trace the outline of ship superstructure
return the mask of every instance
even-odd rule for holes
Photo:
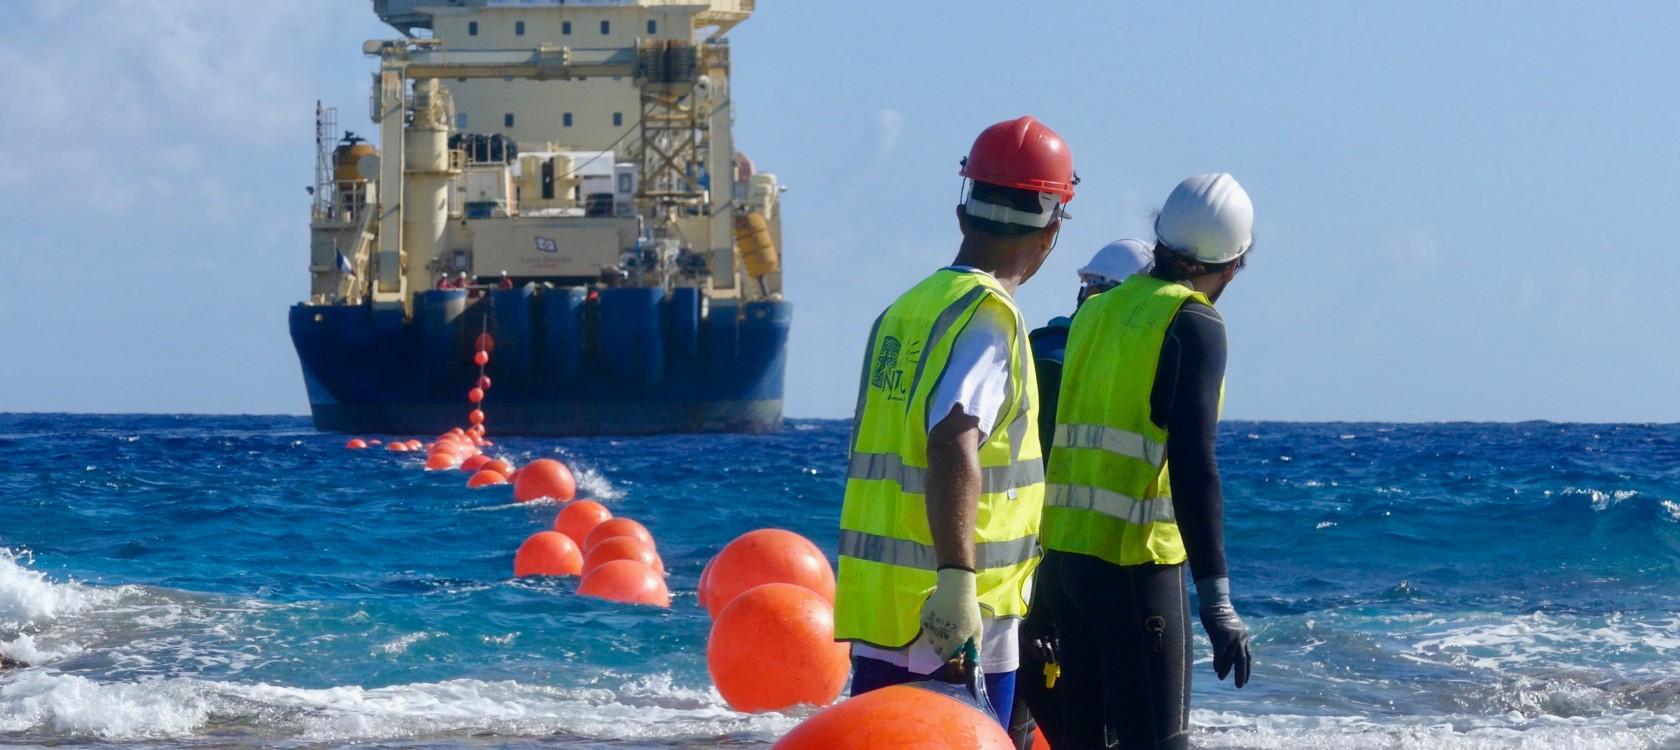
[[[367,42],[363,51],[378,61],[368,108],[376,143],[339,127],[336,109],[318,108],[317,175],[311,221],[311,296],[292,311],[291,325],[318,427],[358,432],[413,432],[459,424],[461,395],[473,382],[463,354],[481,331],[495,338],[494,430],[506,434],[570,434],[769,429],[778,424],[789,305],[781,299],[779,184],[733,148],[728,31],[753,11],[751,0],[375,0],[374,8],[403,38]]]

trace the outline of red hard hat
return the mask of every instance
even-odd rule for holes
[[[975,140],[967,157],[963,160],[960,175],[978,182],[1057,195],[1064,204],[1072,199],[1077,178],[1074,172],[1071,154],[1062,137],[1030,115],[992,125],[984,130]]]

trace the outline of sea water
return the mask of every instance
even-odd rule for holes
[[[0,671],[0,744],[127,746],[358,746],[658,748],[767,745],[808,713],[748,715],[731,711],[709,684],[704,654],[709,622],[694,596],[703,563],[734,535],[770,525],[800,531],[834,555],[848,423],[795,420],[773,435],[501,440],[492,452],[520,462],[551,455],[575,467],[583,493],[643,522],[654,534],[670,573],[671,609],[619,605],[575,596],[576,580],[513,580],[512,554],[525,535],[550,526],[557,505],[513,503],[507,488],[467,491],[462,472],[423,472],[423,455],[344,450],[344,436],[318,434],[301,418],[271,417],[0,415],[0,654],[32,666]],[[1254,632],[1254,681],[1242,691],[1214,679],[1199,627],[1194,689],[1195,745],[1210,748],[1680,748],[1680,426],[1522,424],[1422,425],[1227,423],[1219,436],[1234,602]]]

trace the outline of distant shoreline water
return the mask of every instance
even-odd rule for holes
[[[343,436],[315,433],[306,417],[30,414],[0,415],[0,653],[35,666],[0,671],[0,743],[124,746],[380,746],[657,748],[767,745],[799,717],[735,714],[711,690],[703,661],[707,621],[693,594],[700,567],[732,535],[765,525],[795,529],[833,554],[848,421],[792,419],[781,433],[620,438],[506,438],[497,449],[520,461],[551,454],[578,467],[585,491],[646,522],[659,538],[675,598],[671,611],[630,608],[575,597],[575,581],[510,581],[511,553],[521,538],[551,522],[555,506],[514,506],[504,494],[467,492],[459,472],[423,473],[415,457],[343,450]],[[1680,748],[1680,441],[1680,425],[1521,423],[1230,422],[1220,432],[1235,596],[1257,634],[1255,682],[1240,692],[1214,680],[1200,640],[1194,686],[1198,748]]]

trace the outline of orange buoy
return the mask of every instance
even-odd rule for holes
[[[514,468],[510,462],[499,459],[490,459],[479,468],[496,471],[506,476],[511,482],[513,478]]]
[[[471,403],[476,404],[482,402],[484,395],[483,389],[475,387],[469,390],[467,394],[467,398]]]
[[[412,450],[406,442],[395,441],[386,446],[386,450],[390,452],[409,452]]]
[[[425,469],[429,471],[453,469],[460,463],[460,459],[456,456],[447,452],[435,452],[430,455],[426,461],[425,465]]]
[[[575,496],[575,480],[569,469],[559,461],[545,458],[534,461],[519,470],[515,484],[515,499],[523,502],[546,498],[564,502],[572,500]]]
[[[373,446],[381,445],[382,441],[379,439],[368,439],[368,445]]]
[[[455,441],[433,443],[428,450],[429,454],[436,455],[441,454],[454,456],[459,460],[474,454],[474,449],[471,445]]]
[[[405,442],[411,452],[412,451],[421,450],[423,446],[422,442],[417,439],[411,439]]]
[[[484,468],[485,465],[491,461],[490,457],[486,456],[481,453],[474,453],[461,461],[460,468],[463,472],[474,473]]]
[[[598,544],[614,537],[627,536],[642,542],[650,548],[658,550],[650,532],[641,524],[631,519],[623,517],[615,517],[603,521],[594,527],[586,537],[583,547],[586,553],[591,550]]]
[[[645,564],[632,560],[615,560],[604,564],[585,575],[578,586],[578,594],[619,602],[669,607],[670,599],[668,590],[662,576]],[[541,532],[563,537],[559,532]]]
[[[507,478],[498,472],[490,470],[479,470],[470,477],[467,483],[468,489],[476,489],[488,486],[509,484]]]
[[[487,365],[489,359],[489,355],[486,351],[480,350],[473,356],[473,362],[481,367]]]
[[[848,699],[809,718],[773,745],[772,750],[877,750],[881,748],[915,748],[919,750],[1012,750],[1015,746],[998,721],[975,707],[934,691],[909,685],[897,685],[876,690]]]
[[[527,538],[517,550],[514,562],[514,573],[515,577],[538,576],[557,576],[578,575],[582,568],[582,556],[574,542],[563,534],[551,531],[541,531]]]
[[[475,345],[476,349],[487,352],[493,352],[495,347],[494,340],[491,335],[486,332],[478,335],[475,340]]]
[[[557,514],[554,525],[555,530],[565,534],[577,542],[581,548],[588,535],[598,524],[611,518],[613,514],[602,504],[593,500],[584,499],[569,503]]]
[[[481,375],[477,381],[477,387],[487,391],[491,388],[492,380],[486,375]]]
[[[808,540],[794,532],[778,529],[761,529],[744,534],[728,544],[714,559],[704,595],[708,611],[714,618],[736,596],[744,591],[766,583],[783,582],[804,586],[830,602],[834,600],[835,582],[832,568],[820,549]]]
[[[707,607],[707,603],[708,599],[707,595],[708,581],[716,559],[715,556],[709,559],[704,567],[699,579],[697,594],[698,604],[703,608]]]
[[[482,424],[485,420],[484,412],[480,409],[474,409],[468,414],[469,422],[476,426]]]
[[[353,438],[348,440],[345,446],[348,449],[359,450],[368,448],[367,442],[358,438]]]
[[[608,562],[623,559],[634,560],[644,563],[660,574],[664,574],[664,567],[659,555],[652,548],[635,538],[627,536],[619,536],[602,541],[594,546],[586,553],[583,566],[585,574]]]
[[[715,686],[731,707],[742,712],[778,711],[800,705],[824,706],[838,697],[850,673],[849,645],[834,641],[833,605],[805,587],[789,583],[770,583],[739,594],[715,619],[707,644],[707,664]]]

